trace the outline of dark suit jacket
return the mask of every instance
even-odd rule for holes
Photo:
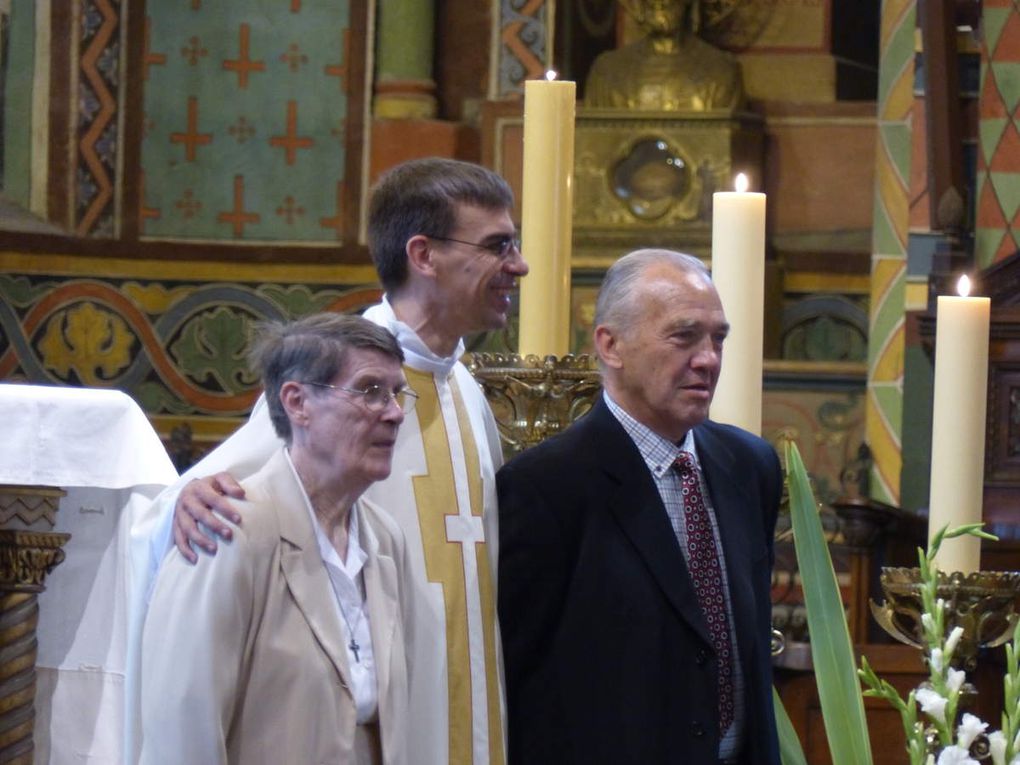
[[[716,662],[711,643],[680,549],[652,476],[632,441],[601,399],[590,413],[560,435],[519,455],[498,473],[500,544],[498,605],[505,660],[510,764],[515,765],[665,764],[707,765],[716,763],[718,748]],[[707,422],[694,430],[697,450],[719,526],[725,556],[739,653],[746,682],[746,731],[741,762],[756,765],[779,764],[771,690],[770,627],[770,585],[774,528],[783,484],[776,452],[763,440],[734,427]]]

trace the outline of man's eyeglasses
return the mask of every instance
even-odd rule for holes
[[[518,236],[502,236],[492,239],[488,242],[478,243],[447,237],[442,237],[425,235],[434,240],[458,243],[474,247],[488,252],[500,258],[506,258],[510,256],[515,252],[520,252],[521,242]]]
[[[372,384],[363,389],[357,389],[330,384],[305,381],[308,385],[340,391],[355,395],[359,395],[365,406],[370,412],[379,413],[385,411],[391,401],[395,400],[398,407],[406,414],[413,410],[418,397],[412,390],[406,387],[394,392],[376,384]]]

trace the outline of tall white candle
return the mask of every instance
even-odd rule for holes
[[[737,178],[735,192],[717,192],[713,194],[712,249],[711,269],[713,279],[731,328],[724,346],[722,369],[711,406],[712,420],[735,425],[756,434],[761,433],[763,343],[765,229],[766,194],[746,191],[748,179],[740,173]]]
[[[522,249],[530,268],[529,276],[521,280],[519,353],[564,356],[569,350],[572,223],[573,204],[572,200],[576,87],[574,82],[549,79],[525,81],[522,213]]]
[[[965,297],[969,292],[969,281],[965,275],[960,281],[961,297],[939,296],[937,302],[937,318],[929,518],[929,538],[941,528],[980,522],[982,518],[990,310],[990,299],[983,297]],[[944,571],[970,573],[980,569],[980,538],[965,536],[944,542],[936,559],[937,567]]]

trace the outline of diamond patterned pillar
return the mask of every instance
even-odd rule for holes
[[[916,25],[916,0],[884,0],[882,8],[878,111],[879,137],[876,160],[876,186],[872,249],[871,307],[868,361],[868,394],[866,406],[866,431],[873,458],[870,492],[873,497],[889,504],[898,504],[900,491],[903,383],[905,285],[908,230],[914,67],[914,37]]]
[[[983,0],[983,38],[981,49],[981,79],[979,103],[979,144],[976,186],[977,190],[975,257],[978,267],[983,268],[1014,253],[1020,246],[1020,120],[1017,108],[1020,101],[1020,15],[1012,0]]]

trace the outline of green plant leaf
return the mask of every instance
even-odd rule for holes
[[[872,756],[860,685],[857,677],[856,664],[843,605],[817,507],[799,451],[793,442],[786,442],[785,451],[789,488],[790,509],[799,571],[802,579],[814,669],[829,747],[834,765],[872,765]]]
[[[773,697],[775,710],[776,724],[782,765],[808,765],[797,734],[787,713],[779,695],[773,686]]]

